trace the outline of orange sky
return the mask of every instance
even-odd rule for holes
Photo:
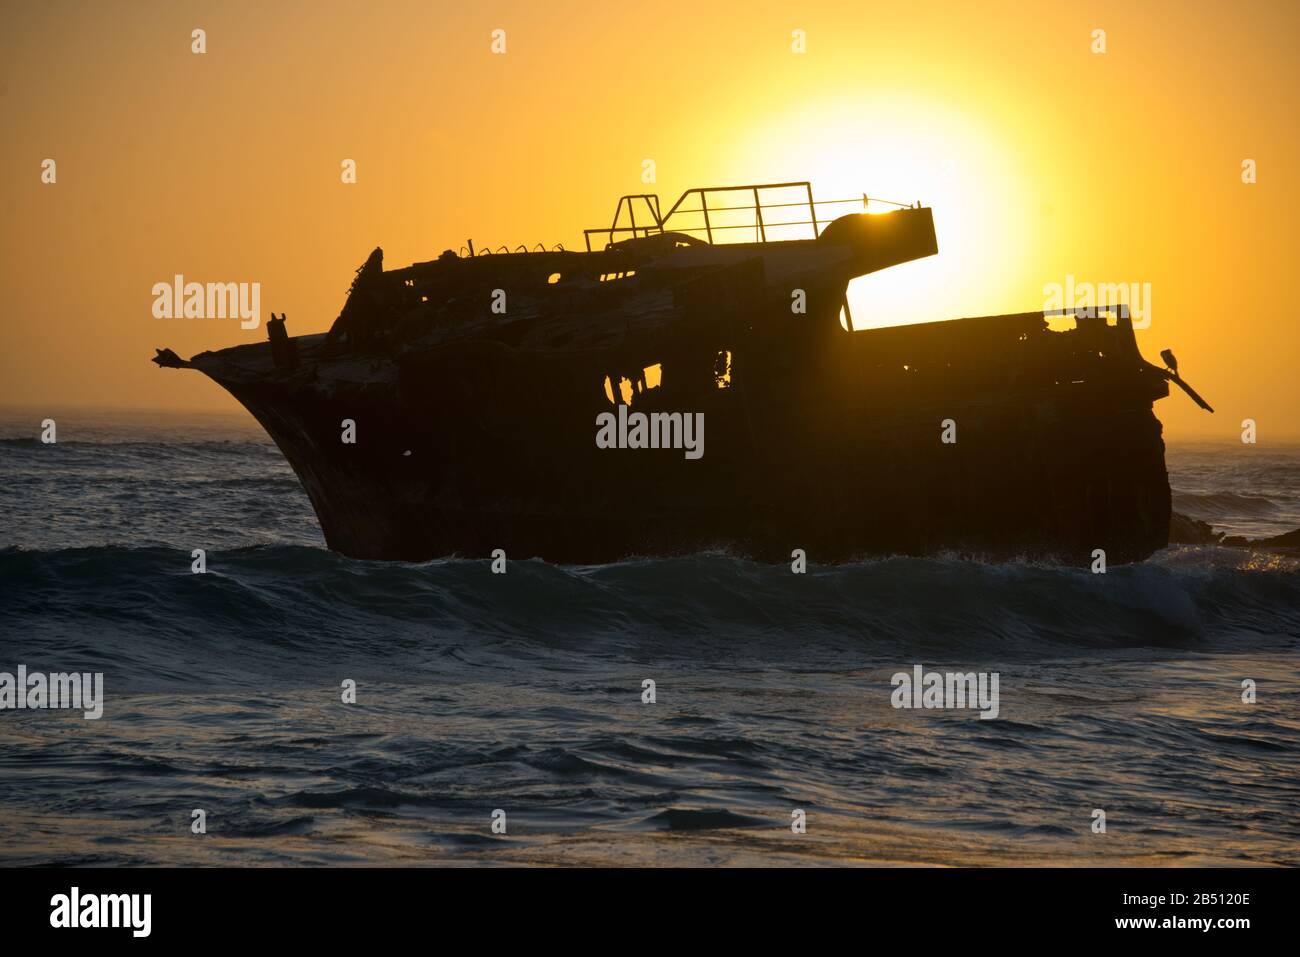
[[[355,268],[380,244],[391,268],[462,244],[581,243],[581,228],[605,224],[620,193],[658,191],[666,206],[688,187],[811,178],[820,199],[867,193],[934,206],[940,256],[855,282],[854,319],[864,325],[1041,309],[1046,282],[1151,282],[1152,324],[1138,339],[1149,360],[1172,346],[1186,378],[1220,410],[1210,417],[1178,393],[1156,406],[1172,437],[1237,437],[1243,417],[1257,419],[1261,440],[1300,436],[1300,321],[1288,313],[1296,252],[1300,5],[1292,2],[1047,3],[863,3],[717,2],[471,4],[264,2],[128,2],[7,4],[0,15],[0,103],[4,119],[0,403],[58,410],[75,405],[231,409],[235,403],[203,376],[158,370],[148,360],[157,345],[184,355],[265,337],[233,320],[154,319],[151,286],[180,272],[191,280],[261,282],[262,316],[287,311],[291,334],[326,330],[338,312]],[[207,53],[191,54],[191,30],[207,30]],[[344,158],[357,161],[358,183],[339,182]],[[57,160],[57,184],[41,184],[43,159]],[[1241,162],[1257,160],[1258,183],[1241,183]],[[506,30],[507,53],[491,54],[492,29]],[[658,183],[641,184],[642,160],[655,160]],[[1107,53],[1091,53],[1093,29],[1106,30]],[[806,31],[807,53],[791,52],[792,30]]]

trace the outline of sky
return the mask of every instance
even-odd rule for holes
[[[184,356],[266,337],[232,319],[155,318],[153,285],[173,280],[261,283],[261,314],[287,312],[290,334],[326,331],[338,313],[355,270],[377,245],[391,269],[464,245],[581,244],[583,227],[607,225],[620,194],[658,191],[666,207],[689,187],[811,179],[818,200],[870,195],[933,206],[940,255],[854,281],[850,299],[859,328],[1042,309],[1051,283],[1134,283],[1151,312],[1138,343],[1149,360],[1172,347],[1185,378],[1218,409],[1211,417],[1178,392],[1156,405],[1169,437],[1239,439],[1242,419],[1255,419],[1260,441],[1300,438],[1300,322],[1291,312],[1300,146],[1300,4],[1283,0],[1232,2],[803,2],[659,0],[652,4],[384,2],[0,2],[0,210],[0,404],[52,412],[71,407],[219,410],[238,406],[205,376],[158,369],[147,360],[163,345]],[[356,183],[342,183],[342,162],[355,161]],[[194,29],[205,30],[206,53],[192,52]],[[493,53],[493,30],[504,30],[505,53]],[[642,183],[645,160],[653,160],[656,183]],[[54,159],[55,182],[43,182],[44,160]],[[1254,161],[1255,183],[1242,182],[1244,161]]]

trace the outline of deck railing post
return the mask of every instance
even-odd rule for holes
[[[756,220],[761,242],[766,242],[765,229],[762,217],[762,210],[758,187],[754,187],[753,191],[755,204]]]

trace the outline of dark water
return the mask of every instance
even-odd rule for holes
[[[41,413],[5,413],[0,427],[0,671],[103,671],[106,702],[98,722],[69,711],[0,711],[0,863],[785,863],[1300,863],[1300,565],[1295,558],[1217,548],[1171,548],[1147,563],[1098,574],[1055,566],[896,558],[794,574],[722,554],[575,568],[518,560],[496,576],[482,560],[380,565],[350,561],[326,552],[305,495],[272,444],[241,417],[120,417],[59,414],[57,445],[36,441]],[[1171,448],[1176,508],[1233,533],[1268,534],[1300,527],[1300,448],[1217,446]],[[981,721],[974,712],[894,710],[889,676],[913,667],[1000,673],[1000,717]],[[192,809],[207,811],[207,834],[190,833]],[[208,574],[190,573],[194,548],[206,549]],[[357,704],[340,702],[344,679],[357,681]],[[1242,679],[1257,681],[1257,702],[1242,703]],[[791,833],[793,810],[806,812],[807,834]],[[1092,833],[1093,809],[1106,811],[1107,833]],[[643,680],[656,682],[656,703],[641,703]],[[495,809],[506,812],[506,834],[490,830]]]

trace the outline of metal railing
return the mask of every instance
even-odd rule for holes
[[[810,182],[803,181],[740,186],[693,188],[683,193],[666,214],[661,214],[659,198],[656,194],[629,194],[620,198],[611,227],[584,229],[587,252],[592,251],[592,236],[606,236],[605,248],[613,244],[617,237],[631,239],[669,232],[704,235],[705,242],[715,243],[715,234],[741,229],[754,231],[754,242],[769,242],[769,232],[779,233],[784,228],[811,226],[811,238],[816,239],[833,217],[818,217],[817,207],[860,203],[865,210],[870,200],[866,194],[859,198],[815,202]],[[767,190],[803,190],[807,197],[796,202],[764,202],[762,194]],[[742,205],[709,205],[708,196],[718,193],[748,193],[753,201]],[[764,210],[802,209],[807,211],[808,219],[774,220],[763,216]],[[714,222],[715,215],[747,211],[753,214],[753,222],[736,223]],[[673,216],[702,215],[704,225],[690,226],[669,224]],[[699,208],[682,208],[689,197],[699,197]],[[912,204],[877,199],[876,201],[903,208],[911,208]],[[642,223],[638,224],[636,214],[638,199],[644,206]],[[621,225],[626,211],[628,225]]]
[[[497,255],[514,253],[545,252],[565,252],[564,244],[558,243],[549,248],[543,243],[538,243],[532,248],[522,244],[517,246],[512,250],[508,246],[502,245],[493,250],[489,245],[476,249],[472,240],[468,240],[466,245],[461,245],[458,249],[457,254],[459,258],[472,258],[491,255]]]

